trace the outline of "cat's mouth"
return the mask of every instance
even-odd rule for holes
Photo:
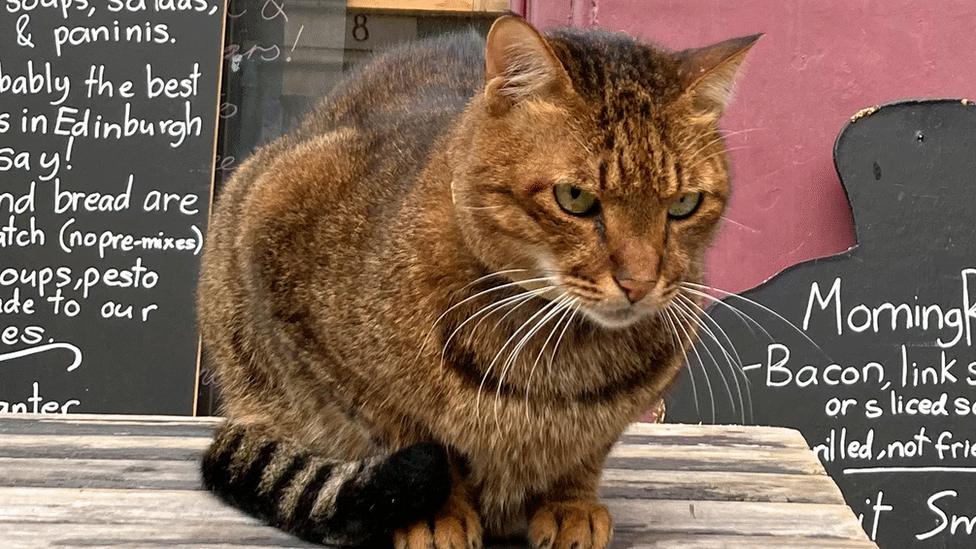
[[[573,309],[597,324],[606,328],[617,329],[629,327],[644,318],[658,314],[665,309],[680,291],[679,285],[672,283],[663,283],[644,298],[636,302],[630,302],[625,294],[615,295],[612,289],[617,287],[608,282],[601,285],[597,280],[561,274],[557,277],[549,276],[533,276],[532,271],[521,269],[508,276],[525,291],[523,295],[528,294],[555,303],[554,310]],[[543,269],[539,272],[559,272],[554,269]]]
[[[659,313],[664,308],[655,304],[645,304],[641,303],[617,306],[605,304],[601,305],[593,304],[585,305],[580,309],[592,320],[604,327],[616,329],[629,327],[642,319]]]
[[[604,327],[617,329],[629,327],[643,318],[659,314],[666,309],[671,302],[680,292],[680,288],[675,286],[664,289],[658,296],[654,296],[637,303],[593,302],[584,305],[580,308],[588,317]]]

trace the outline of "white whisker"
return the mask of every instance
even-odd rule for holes
[[[754,233],[758,233],[760,231],[753,227],[744,224],[733,219],[723,215],[719,217],[725,221]]]
[[[462,305],[483,295],[506,288],[529,282],[539,282],[555,280],[555,277],[539,277],[517,282],[512,282],[493,287],[476,293],[451,306],[440,315],[432,324],[421,343],[415,361],[419,359],[432,334],[441,320],[454,310]]]
[[[493,410],[493,413],[496,424],[500,431],[500,425],[498,417],[498,411],[500,403],[501,390],[508,372],[514,367],[522,350],[529,340],[556,315],[560,312],[567,300],[566,297],[569,292],[565,292],[542,309],[551,308],[521,339],[511,352],[502,367],[502,371],[497,384]]]
[[[729,297],[737,298],[760,308],[776,317],[788,325],[811,344],[815,347],[825,356],[827,356],[821,347],[815,342],[802,330],[790,321],[777,312],[760,303],[740,295],[710,286],[682,281],[681,285],[688,285],[705,290],[710,290]]]
[[[553,305],[553,302],[549,302],[532,315],[521,325],[513,333],[502,346],[489,364],[484,373],[476,395],[476,409],[478,412],[480,422],[480,408],[481,396],[484,385],[489,375],[495,364],[505,350],[525,328],[539,316],[545,313],[547,309]]]
[[[691,172],[690,171],[696,168],[705,162],[711,159],[726,153],[729,153],[734,151],[747,149],[752,148],[749,146],[741,146],[737,147],[733,147],[725,148],[712,154],[706,156],[702,158],[698,159],[684,170]]]
[[[553,352],[550,356],[547,362],[547,375],[552,375],[552,367],[560,345],[567,330],[572,323],[578,313],[583,306],[582,301],[577,297],[577,303],[566,324],[563,328],[554,346]]]
[[[770,341],[774,339],[764,327],[760,323],[737,307],[716,297],[689,287],[682,286],[682,290],[686,291],[703,298],[709,300],[713,303],[724,307],[730,310],[746,327],[752,336],[756,336],[755,332],[752,328],[753,324],[759,328]]]
[[[682,295],[686,299],[688,303],[700,312],[701,316],[710,321],[726,340],[734,355],[738,368],[733,368],[733,374],[741,405],[742,400],[742,396],[736,373],[740,374],[745,383],[746,399],[748,401],[750,418],[754,420],[753,406],[750,385],[751,383],[742,368],[743,363],[739,354],[733,342],[721,325],[706,311],[693,300]],[[723,345],[720,345],[728,360],[729,358],[728,354]],[[745,422],[743,417],[743,424]],[[730,361],[730,367],[732,366]]]
[[[705,379],[710,401],[711,422],[715,423],[715,402],[714,395],[710,381],[710,376],[708,375],[707,368],[704,363],[694,344],[695,340],[684,327],[684,323],[679,321],[678,326],[685,335],[689,342],[689,345],[696,356],[702,367],[702,371]],[[673,310],[679,317],[684,317],[685,313],[679,308]]]
[[[710,328],[691,307],[687,303],[695,304],[685,296],[677,293],[676,305],[683,307],[690,317],[701,330],[713,340],[723,354],[733,378],[736,388],[739,404],[739,413],[742,423],[745,423],[744,406],[741,390],[736,371],[732,358]],[[728,383],[722,367],[711,352],[707,343],[704,338],[699,337],[703,347],[715,364],[716,368],[719,372],[727,392],[733,415],[736,411],[735,400],[734,400]]]
[[[556,322],[543,344],[533,363],[528,377],[526,382],[525,397],[525,411],[526,419],[529,420],[529,396],[532,380],[537,367],[543,355],[548,344],[559,329],[560,325],[563,321],[570,313],[573,308],[580,299],[576,297],[572,297],[567,303],[563,310],[562,314]],[[554,348],[553,355],[555,354],[556,348]]]
[[[672,310],[670,305],[663,310],[671,328],[670,333],[676,349],[680,350],[684,358],[685,364],[688,370],[696,413],[700,422],[701,418],[701,414],[694,374],[689,360],[683,344],[679,339],[676,326],[672,314]]]
[[[441,363],[443,363],[446,352],[449,345],[458,332],[467,324],[483,314],[485,314],[482,321],[501,308],[516,302],[522,302],[530,300],[531,298],[555,288],[555,286],[548,286],[538,289],[530,290],[511,296],[502,299],[496,302],[493,302],[480,309],[463,321],[454,329],[446,340],[442,349],[441,356]],[[481,322],[480,320],[471,333],[476,331]]]

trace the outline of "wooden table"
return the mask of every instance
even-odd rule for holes
[[[231,509],[200,488],[197,461],[219,419],[142,416],[71,415],[67,416],[0,416],[0,544],[3,548],[74,547],[313,547]],[[861,548],[876,547],[866,537],[838,490],[797,432],[779,428],[634,424],[610,456],[601,491],[617,522],[614,547],[694,548]]]

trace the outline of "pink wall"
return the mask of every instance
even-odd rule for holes
[[[528,19],[541,28],[566,25],[595,26],[623,31],[676,49],[703,45],[729,37],[765,31],[766,35],[751,52],[737,96],[724,121],[725,129],[744,133],[730,135],[734,193],[727,219],[709,259],[709,282],[735,292],[756,285],[791,264],[845,250],[855,242],[849,208],[832,163],[833,140],[850,115],[863,107],[905,98],[930,97],[976,97],[976,0],[597,0],[527,0]]]

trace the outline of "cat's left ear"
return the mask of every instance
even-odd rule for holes
[[[493,109],[506,108],[530,98],[543,98],[572,90],[572,84],[565,69],[542,35],[525,20],[514,16],[503,16],[495,21],[487,36],[485,56],[485,95]]]
[[[748,36],[731,39],[701,48],[685,50],[675,54],[679,64],[679,73],[686,94],[691,96],[693,103],[702,114],[718,118],[724,111],[731,98],[736,76],[746,55],[762,34]]]

